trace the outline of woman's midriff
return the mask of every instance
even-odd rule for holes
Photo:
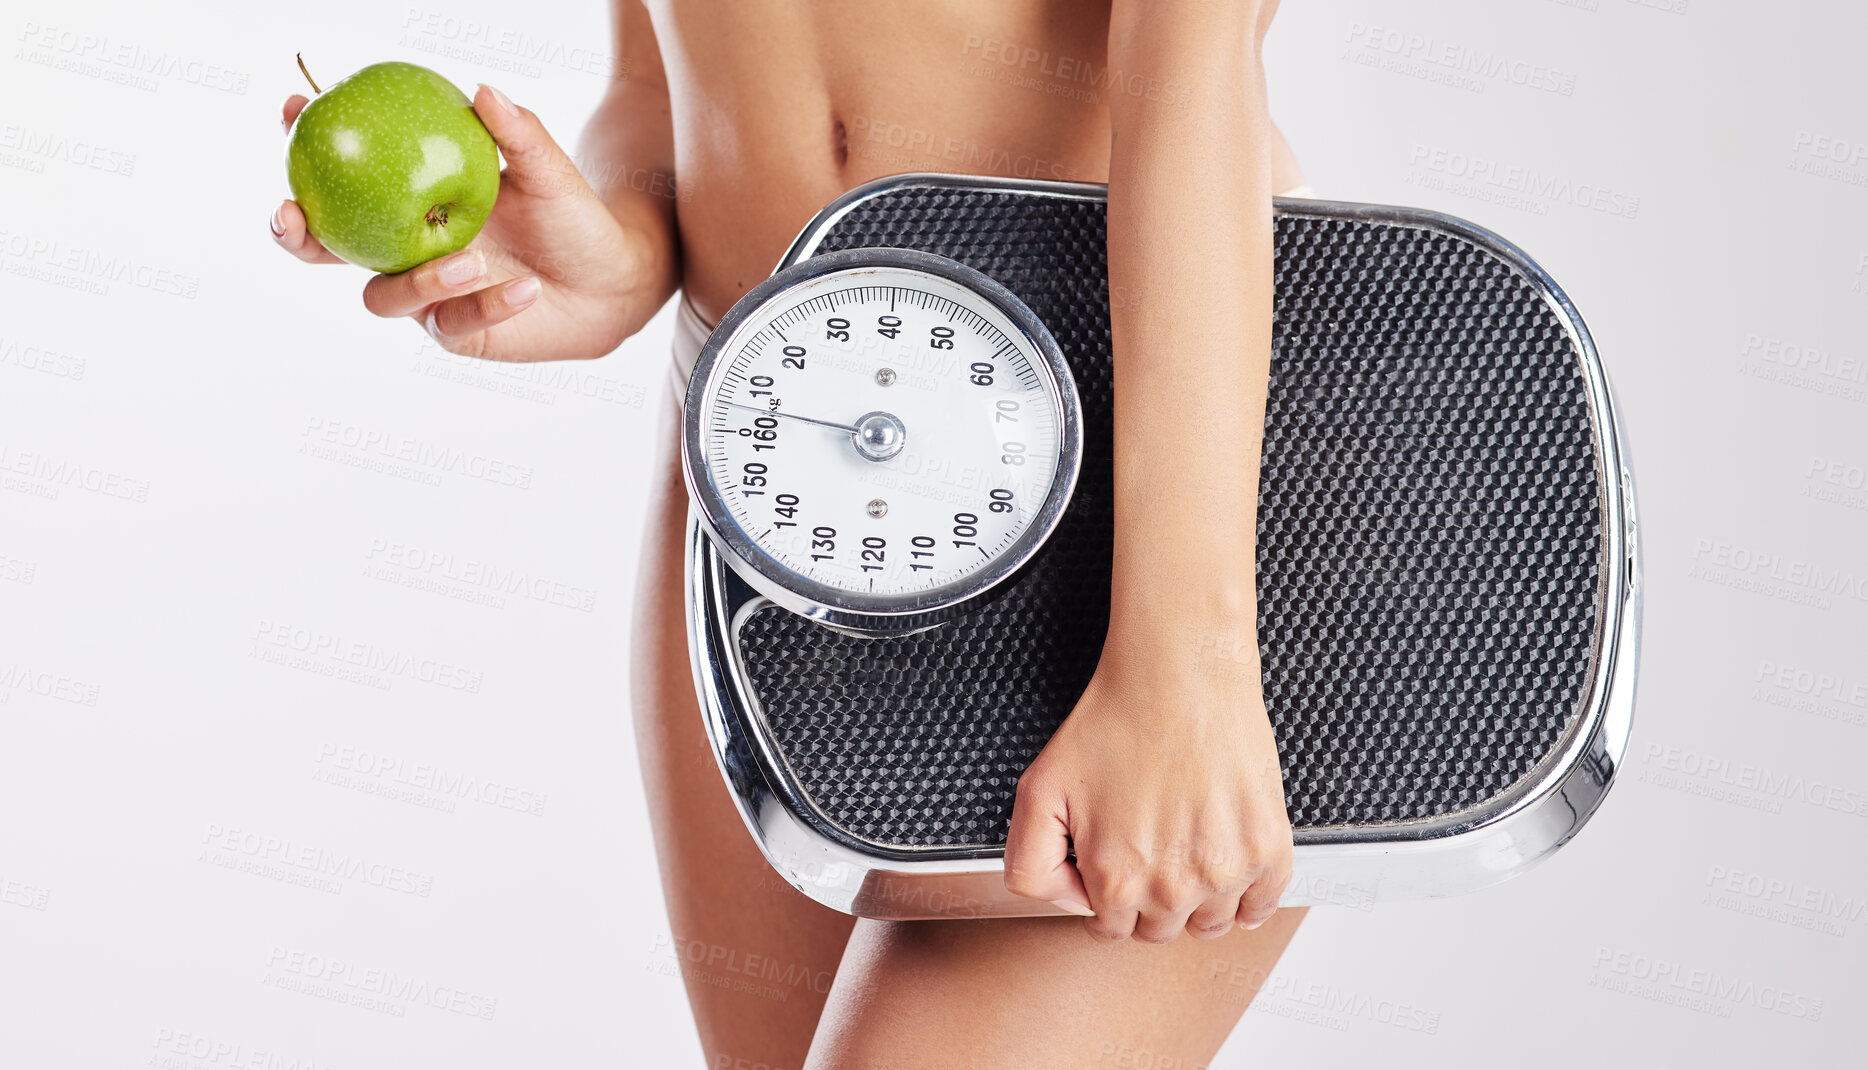
[[[1133,90],[1166,95],[1179,89],[1143,72],[1111,72],[1104,63],[1108,12],[1106,0],[797,0],[748,4],[741,0],[664,0],[650,3],[672,102],[684,290],[705,322],[716,322],[740,295],[769,274],[802,225],[835,196],[870,179],[913,170],[1105,182],[1109,156],[1108,94]]]

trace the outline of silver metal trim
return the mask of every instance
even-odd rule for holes
[[[1431,230],[1464,238],[1502,258],[1536,288],[1568,330],[1581,358],[1596,436],[1605,530],[1601,611],[1593,679],[1581,710],[1562,743],[1520,783],[1475,808],[1425,821],[1299,829],[1295,834],[1295,871],[1282,905],[1351,905],[1470,892],[1515,876],[1569,841],[1602,803],[1625,756],[1634,713],[1642,596],[1634,492],[1606,375],[1582,319],[1554,281],[1518,247],[1466,220],[1422,209],[1303,199],[1276,199],[1273,211],[1286,216],[1364,220]],[[687,576],[689,644],[697,690],[717,758],[752,836],[778,872],[806,895],[839,911],[889,920],[1058,914],[1050,905],[1011,895],[1002,886],[1002,848],[994,846],[911,848],[867,842],[836,826],[812,803],[774,746],[738,659],[737,628],[764,600],[724,565],[691,511]],[[858,186],[826,208],[805,228],[778,267],[812,256],[829,229],[860,202],[905,187],[996,190],[1086,200],[1104,199],[1106,188],[1094,185],[912,173]]]
[[[969,266],[917,249],[868,248],[829,253],[785,264],[743,296],[716,327],[696,358],[683,404],[682,469],[694,511],[736,573],[774,603],[833,628],[855,634],[888,635],[925,630],[1004,590],[1008,580],[1035,556],[1056,529],[1072,497],[1081,466],[1082,409],[1073,374],[1055,338],[1031,309],[1005,286]],[[738,523],[706,472],[702,406],[729,370],[723,358],[762,307],[791,289],[837,273],[887,267],[926,275],[975,293],[995,307],[1034,354],[1033,369],[1046,380],[1059,409],[1057,469],[1045,497],[1018,538],[981,569],[944,586],[891,599],[865,597],[801,576],[773,559]]]

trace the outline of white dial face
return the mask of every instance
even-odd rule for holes
[[[899,266],[867,266],[834,271],[785,290],[754,311],[730,336],[714,365],[698,415],[705,472],[733,526],[784,570],[842,593],[846,602],[885,609],[913,605],[967,590],[1030,530],[1058,479],[1065,418],[1051,367],[1032,341],[994,302],[945,277]]]

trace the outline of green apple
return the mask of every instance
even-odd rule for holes
[[[310,233],[343,260],[380,272],[399,272],[465,247],[479,232],[494,207],[500,180],[498,149],[468,99],[453,83],[427,68],[399,61],[368,65],[310,100],[294,124],[286,156],[291,193],[303,211]]]

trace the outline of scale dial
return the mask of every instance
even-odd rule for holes
[[[1031,557],[1055,528],[1074,486],[1080,459],[1080,413],[1073,379],[1055,341],[1034,314],[1009,291],[978,271],[942,257],[910,250],[864,249],[817,255],[771,276],[738,302],[701,350],[686,398],[684,460],[690,493],[717,549],[749,584],[782,606],[848,631],[887,634],[927,628],[1000,584]]]

